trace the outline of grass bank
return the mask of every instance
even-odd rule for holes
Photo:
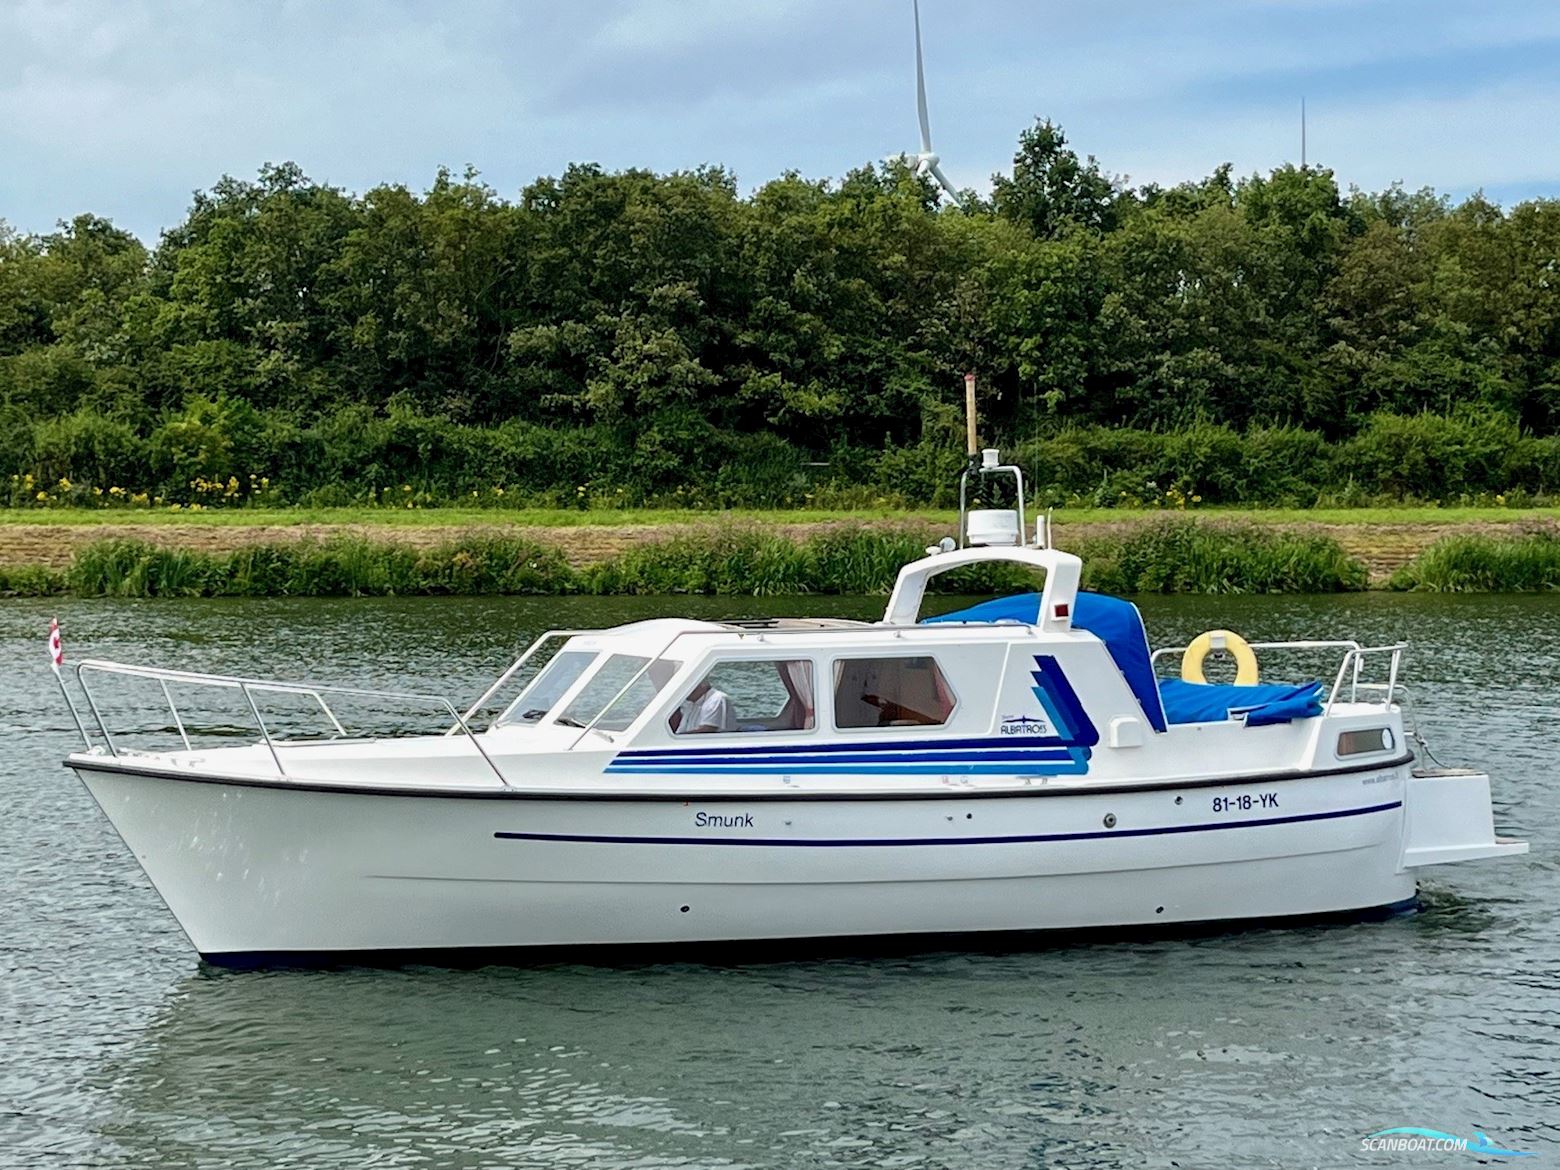
[[[0,511],[0,566],[67,569],[89,545],[106,540],[135,540],[165,548],[217,556],[254,548],[349,538],[408,546],[420,553],[477,539],[504,538],[560,547],[569,564],[579,570],[617,560],[640,546],[734,529],[762,530],[801,543],[841,530],[871,529],[928,541],[955,530],[957,516],[950,511],[826,510],[701,512],[687,509],[407,509],[351,508],[309,509],[242,508],[210,511],[148,512],[114,508]],[[1381,584],[1439,540],[1455,535],[1499,535],[1560,521],[1560,509],[1448,508],[1410,507],[1310,510],[1197,508],[1186,511],[1058,508],[1055,530],[1062,547],[1084,547],[1097,538],[1115,538],[1170,520],[1191,520],[1222,527],[1253,527],[1333,538],[1348,556],[1365,564],[1372,584]]]
[[[840,527],[797,540],[751,528],[722,527],[639,545],[584,568],[571,565],[558,545],[526,538],[475,536],[421,548],[357,537],[264,544],[214,553],[122,539],[95,542],[79,549],[66,567],[22,566],[0,568],[0,589],[12,595],[70,595],[87,597],[324,596],[555,594],[863,595],[887,593],[902,564],[923,554],[925,539],[910,532]],[[1076,547],[1085,557],[1085,587],[1114,592],[1282,593],[1355,590],[1366,586],[1366,569],[1327,536],[1169,519],[1117,533],[1092,537]],[[976,593],[1032,587],[1034,577],[1014,565],[961,569],[937,579],[945,592]]]
[[[1452,536],[1437,543],[1392,575],[1389,584],[1392,589],[1438,592],[1544,592],[1560,590],[1560,526],[1551,526],[1498,538],[1485,535]]]
[[[872,595],[889,591],[902,564],[921,555],[926,540],[918,531],[836,526],[797,537],[749,526],[712,526],[626,547],[591,564],[572,564],[563,542],[479,532],[424,546],[360,535],[256,543],[225,551],[170,547],[144,540],[110,539],[83,544],[64,565],[0,565],[0,595],[114,597],[514,595]],[[1084,558],[1084,587],[1111,593],[1325,593],[1365,589],[1371,582],[1366,565],[1335,538],[1320,532],[1171,517],[1087,534],[1061,543]],[[1380,584],[1403,591],[1496,592],[1560,590],[1560,524],[1527,525],[1503,535],[1454,535],[1434,543]],[[936,580],[943,592],[982,593],[1032,588],[1033,576],[1013,565],[960,569]]]

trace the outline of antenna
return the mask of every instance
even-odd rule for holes
[[[1306,168],[1307,162],[1306,111],[1306,99],[1302,95],[1300,104],[1301,116],[1301,168],[1303,172]]]

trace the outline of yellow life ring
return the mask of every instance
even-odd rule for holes
[[[1227,630],[1213,630],[1200,635],[1188,645],[1183,655],[1181,670],[1182,679],[1187,682],[1201,684],[1207,682],[1202,667],[1208,653],[1218,650],[1228,651],[1234,658],[1237,666],[1236,685],[1256,685],[1259,680],[1258,662],[1250,644],[1239,635]]]

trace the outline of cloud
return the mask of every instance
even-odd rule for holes
[[[787,26],[800,26],[815,19],[827,8],[822,0],[770,0],[766,3],[744,3],[737,0],[636,0],[617,6],[617,11],[598,28],[590,40],[596,46],[634,54],[661,53],[711,45],[727,50],[732,44],[764,40]]]
[[[250,175],[265,161],[297,160],[313,177],[358,190],[389,180],[425,187],[438,165],[474,164],[506,195],[577,160],[666,170],[724,163],[751,186],[791,168],[831,176],[916,143],[909,0],[600,0],[570,7],[547,0],[348,0],[252,4],[161,0],[15,0],[0,14],[0,215],[29,231],[85,209],[109,215],[147,238],[182,217],[191,192],[227,173]],[[1226,159],[1242,171],[1264,169],[1296,154],[1298,97],[1309,98],[1313,157],[1367,188],[1399,178],[1463,193],[1474,187],[1560,193],[1560,128],[1552,63],[1560,49],[1560,5],[1534,0],[1471,8],[1460,0],[1274,0],[1236,5],[1208,0],[1135,0],[1082,6],[1015,0],[922,0],[934,140],[954,181],[983,189],[991,172],[1009,165],[1018,133],[1037,114],[1059,119],[1075,146],[1112,170],[1165,183],[1200,177]]]

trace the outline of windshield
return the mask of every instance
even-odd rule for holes
[[[496,722],[500,725],[518,723],[532,724],[541,720],[557,703],[562,696],[580,677],[598,655],[589,651],[562,651],[554,656]]]
[[[597,730],[622,731],[632,723],[676,672],[681,663],[663,659],[652,662],[648,657],[617,654],[609,657],[587,682],[555,722],[569,726],[594,726]]]

